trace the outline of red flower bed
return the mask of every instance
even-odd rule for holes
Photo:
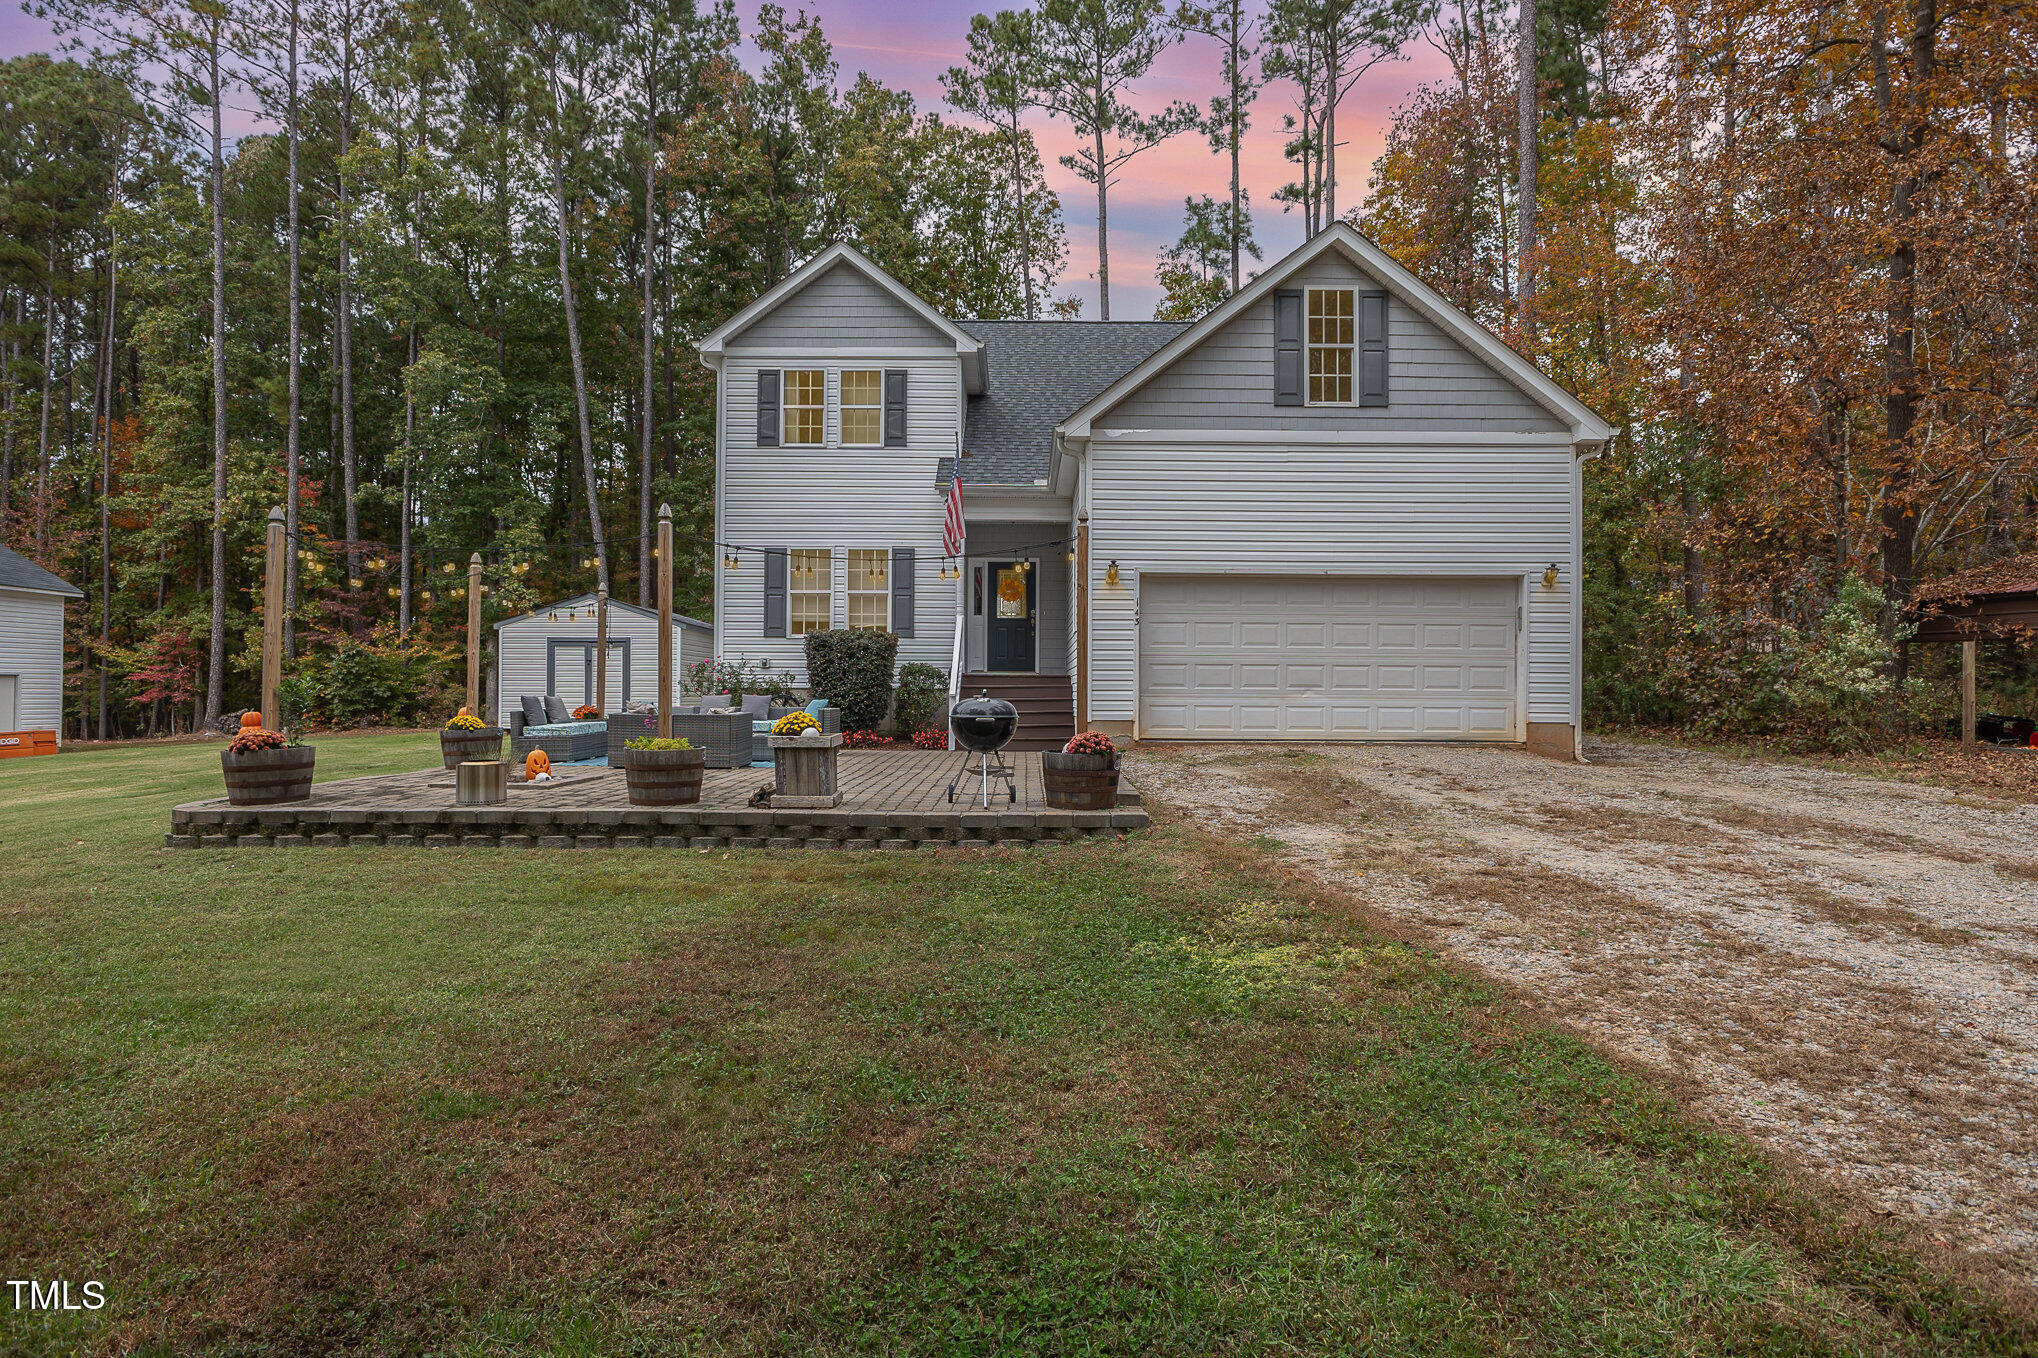
[[[912,738],[912,744],[918,748],[932,750],[946,750],[948,746],[948,731],[930,728],[915,732]]]
[[[892,738],[874,730],[846,731],[843,742],[845,747],[856,749],[882,748],[893,744]]]

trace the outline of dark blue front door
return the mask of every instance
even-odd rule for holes
[[[1008,562],[990,562],[991,582],[990,607],[986,622],[987,669],[994,671],[1032,671],[1035,667],[1036,635],[1035,629],[1036,573],[1030,563]]]

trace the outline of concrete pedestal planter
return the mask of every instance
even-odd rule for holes
[[[223,749],[221,759],[228,803],[234,806],[265,806],[309,799],[311,791],[316,747],[306,745],[239,753]]]
[[[811,734],[769,737],[775,767],[775,789],[771,801],[773,808],[813,809],[838,807],[842,800],[838,782],[837,756],[844,736],[817,732]]]
[[[501,759],[502,728],[489,727],[479,730],[442,729],[440,733],[443,765],[448,770],[456,770],[461,763],[492,761]]]
[[[1051,751],[1042,753],[1044,799],[1051,809],[1107,811],[1116,808],[1119,776],[1119,756],[1115,754],[1073,754]]]
[[[669,750],[636,750],[625,748],[621,754],[629,803],[640,806],[677,806],[697,803],[700,799],[705,769],[706,751],[701,749]]]

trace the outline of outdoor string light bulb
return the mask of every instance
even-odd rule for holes
[[[349,587],[356,590],[363,588],[364,582],[360,577],[349,577]]]
[[[443,564],[442,569],[443,573],[448,574],[453,574],[456,568],[454,563],[450,560]]]

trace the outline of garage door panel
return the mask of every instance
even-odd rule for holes
[[[1144,575],[1140,589],[1141,734],[1158,737],[1453,739],[1512,740],[1517,738],[1517,580],[1299,576],[1191,577]]]

